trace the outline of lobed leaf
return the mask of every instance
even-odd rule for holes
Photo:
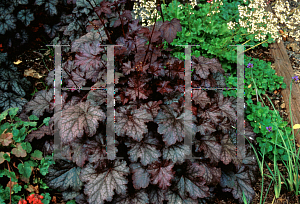
[[[99,124],[98,121],[104,121],[106,117],[104,112],[101,110],[96,106],[91,106],[90,102],[81,102],[75,106],[71,106],[67,108],[67,109],[63,111],[61,121],[61,126],[60,133],[62,138],[62,142],[65,143],[70,143],[77,137],[79,138],[83,136],[84,133],[86,133],[90,136],[94,135]]]
[[[189,121],[184,118],[185,113],[183,113],[179,116],[178,117],[178,112],[174,112],[174,110],[163,104],[162,108],[155,119],[154,118],[154,122],[158,123],[158,132],[163,135],[163,139],[168,146],[169,146],[176,143],[177,141],[181,142],[185,136],[186,134],[195,135],[197,131],[196,126],[193,122],[197,121],[196,120],[196,116],[192,115],[192,121]]]
[[[130,167],[132,174],[133,185],[135,189],[138,189],[145,188],[149,185],[150,181],[150,175],[145,168],[140,165],[141,164],[136,163],[132,163],[130,166]]]
[[[51,103],[54,98],[54,90],[52,89],[47,90],[42,90],[40,91],[35,94],[35,98],[26,104],[25,110],[27,113],[31,111],[33,109],[32,114],[37,116],[38,117],[42,116],[45,110],[48,112],[50,112],[50,107]]]
[[[90,203],[104,204],[104,201],[112,201],[112,197],[114,194],[114,189],[117,194],[125,194],[127,187],[125,184],[129,181],[124,177],[129,174],[129,169],[126,165],[125,161],[121,162],[116,160],[112,168],[107,169],[101,173],[96,173],[95,169],[90,164],[82,170],[80,177],[83,182],[87,182],[84,190],[85,194],[89,196],[88,201]]]
[[[152,133],[150,136],[148,136],[140,142],[135,141],[133,142],[126,142],[125,145],[132,148],[128,151],[129,155],[129,159],[133,162],[137,162],[138,158],[140,158],[142,165],[146,166],[154,161],[157,161],[157,157],[158,159],[161,155],[160,151],[156,149],[156,144],[157,146],[159,142],[158,141],[156,138],[152,137]]]
[[[131,111],[131,113],[127,114],[128,109],[128,105],[125,109],[125,107],[120,107],[118,112],[116,112],[116,134],[119,136],[127,135],[131,137],[135,140],[137,141],[141,141],[143,137],[143,134],[148,132],[147,125],[146,127],[145,122],[148,122],[154,119],[152,117],[146,110],[142,108]]]

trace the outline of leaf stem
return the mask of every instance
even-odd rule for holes
[[[118,8],[118,6],[116,6],[117,11],[119,15],[120,21],[121,21],[122,29],[123,37],[125,38],[124,28],[123,23],[123,22],[120,12]]]
[[[11,185],[12,187],[11,180],[11,176],[10,179],[10,204],[11,204]],[[9,171],[10,173],[10,168],[8,160],[7,163]]]
[[[157,10],[161,12],[161,16],[164,23],[163,11],[162,13],[161,3],[160,0],[158,0],[157,9]],[[165,1],[163,0],[164,5],[165,3]]]
[[[157,16],[157,13],[156,13],[154,26],[153,26],[151,34],[149,40],[148,48],[147,48],[145,56],[143,62],[142,66],[146,65],[144,64],[146,59],[146,57],[149,51],[149,49],[151,42],[152,36],[155,28]]]
[[[103,20],[98,14],[99,13],[95,12],[102,24],[104,28],[106,34],[110,43],[113,44],[111,40],[110,34],[109,33],[106,27],[105,28],[105,24]],[[95,11],[93,6],[90,1],[91,0],[87,0],[89,4],[90,4],[94,11]]]

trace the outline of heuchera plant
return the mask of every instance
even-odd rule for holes
[[[54,122],[59,122],[61,142],[63,147],[60,157],[50,169],[45,181],[49,187],[62,191],[64,200],[76,199],[76,203],[86,203],[101,204],[110,202],[115,203],[204,203],[214,197],[214,189],[218,186],[225,192],[230,192],[241,204],[243,191],[249,203],[255,194],[252,185],[256,178],[257,166],[250,145],[246,144],[246,155],[242,161],[237,159],[235,133],[232,128],[236,123],[235,101],[230,98],[224,98],[221,92],[202,90],[192,90],[192,120],[188,121],[184,119],[184,80],[185,72],[184,61],[170,57],[169,48],[163,48],[163,41],[171,43],[182,28],[179,20],[175,18],[151,29],[140,26],[138,20],[132,20],[131,11],[119,9],[126,0],[121,0],[113,3],[102,1],[99,6],[93,8],[100,20],[87,27],[103,27],[108,38],[101,38],[99,33],[91,31],[72,43],[72,51],[76,52],[75,61],[70,60],[63,64],[63,85],[74,89],[62,93],[62,112],[53,115],[54,103],[53,90],[37,92],[32,101],[27,103],[25,111],[39,117],[45,115],[53,114],[50,122],[52,128]],[[107,95],[105,90],[93,90],[97,87],[104,87],[107,79],[107,66],[105,47],[106,43],[113,45],[123,45],[114,47],[115,73],[115,147],[116,156],[125,158],[113,160],[103,159],[106,155],[106,109]],[[192,71],[193,86],[217,87],[224,72],[218,59],[192,56]],[[193,155],[199,159],[185,159],[191,148],[183,143],[186,131],[193,137]],[[31,133],[30,140],[40,139],[46,134],[54,135],[52,131],[36,131]],[[106,18],[112,14],[119,17],[111,27]],[[256,138],[247,122],[245,136]],[[47,82],[49,86],[53,85],[54,72],[48,74]],[[89,91],[80,90],[84,87],[94,87]],[[112,30],[121,30],[112,34]],[[47,142],[48,147],[53,142]]]

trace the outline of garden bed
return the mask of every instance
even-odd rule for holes
[[[51,44],[46,41],[51,39],[47,38],[45,42],[37,41],[35,45],[21,54],[15,54],[11,52],[11,58],[20,73],[24,76],[31,82],[32,86],[29,93],[26,93],[27,100],[30,101],[35,93],[42,90],[48,89],[45,79],[48,75],[48,73],[54,69],[54,63],[53,50],[45,46],[45,44]],[[285,46],[282,45],[276,50],[271,51],[272,45],[267,48],[259,46],[245,53],[246,56],[272,62],[272,66],[275,69],[279,76],[284,76],[284,81],[287,85],[291,82],[291,76],[295,76],[295,70],[292,70],[292,64],[295,60],[294,55],[286,55]],[[272,92],[267,92],[268,97],[269,97],[277,110],[284,121],[289,121],[288,101],[289,95],[288,86],[286,90],[278,89]],[[297,200],[291,191],[290,193],[283,185],[279,199],[275,199],[274,189],[274,185],[271,185],[265,203],[297,203]],[[239,203],[236,199],[233,198],[232,193],[226,193],[222,192],[221,188],[217,188],[215,192],[216,198],[209,201],[209,203],[218,204],[228,204]],[[295,111],[295,116],[294,123],[300,124],[300,112],[298,109],[300,106],[296,104],[300,101],[300,96],[299,87],[294,89],[295,85],[293,85],[292,100],[292,105],[293,115]],[[65,204],[66,202],[62,200],[62,194],[55,190],[53,191],[49,191],[51,196],[51,203],[58,203]],[[254,188],[256,195],[251,204],[258,204],[260,200],[261,188],[261,177],[254,186]],[[36,149],[45,152],[44,143],[45,138],[42,140],[39,140],[31,145]],[[74,60],[76,54],[63,52],[61,61]],[[276,53],[281,53],[283,52],[285,64],[281,65],[280,66],[277,60]],[[279,165],[279,169],[282,173],[284,177],[287,177],[287,173],[282,162],[278,161]],[[264,181],[264,191],[268,189],[271,179],[265,176]],[[262,96],[263,100],[270,110],[274,109],[266,97]],[[271,169],[274,168],[271,160],[265,157],[265,160]],[[23,114],[16,114],[22,119],[26,120],[26,117],[22,118],[25,115],[23,110]],[[257,98],[253,96],[252,100],[255,105],[257,104]],[[264,173],[269,174],[269,170],[264,165]],[[37,186],[34,190],[35,193],[39,194],[39,190]],[[299,142],[296,141],[297,151],[299,148]],[[10,122],[6,119],[0,123]],[[258,150],[258,144],[253,146]],[[292,128],[290,123],[287,125]],[[264,192],[263,199],[264,197],[266,192]]]
[[[19,60],[23,62],[17,65],[20,72],[24,73],[29,67],[34,70],[38,73],[42,75],[48,75],[48,68],[51,72],[54,68],[53,58],[50,53],[44,50],[48,48],[42,44],[44,43],[39,43],[39,45],[34,47],[27,51],[23,54],[16,57],[15,62]],[[268,93],[268,95],[275,107],[279,112],[284,121],[288,121],[288,113],[286,108],[285,101],[282,95],[282,89],[278,89],[272,93]],[[272,184],[266,199],[266,204],[274,202],[274,204],[279,203],[297,203],[295,197],[292,192],[288,192],[283,186],[282,193],[279,199],[274,199],[274,191]],[[270,53],[271,53],[269,48],[265,48],[261,46],[257,46],[257,47],[253,49],[246,52],[245,55],[253,58],[257,58],[264,61],[268,62],[272,62],[272,68],[274,65],[274,59]],[[220,190],[219,195],[214,201],[211,201],[211,204],[239,204],[235,199],[233,199],[231,193],[225,193]],[[41,82],[42,80],[45,84],[44,80],[45,76],[40,78],[36,78],[32,76],[27,76],[28,79],[34,84],[38,91],[46,89]],[[261,177],[254,187],[256,194],[252,204],[258,204],[260,199],[261,185]],[[62,200],[62,196],[61,193],[54,191],[51,195],[53,198],[53,203],[64,204],[67,203]],[[73,54],[63,52],[62,58],[66,61],[68,59],[72,60],[74,58]],[[264,185],[263,189],[268,189],[271,179],[267,177],[265,177]],[[268,99],[264,96],[262,96],[267,106],[271,109],[273,109]],[[271,161],[267,158],[265,158],[266,162],[268,163],[270,168],[273,169],[274,167]],[[281,172],[285,169],[283,163],[279,163],[279,165]],[[267,173],[269,172],[266,166],[264,164],[264,172]],[[257,100],[254,96],[253,100],[254,104],[257,104]],[[42,59],[42,58],[40,54],[44,55],[45,66]],[[292,62],[293,55],[290,55],[289,61]],[[39,150],[43,151],[42,146],[40,146]],[[266,194],[264,191],[263,198],[264,198]],[[286,176],[287,172],[282,175]],[[299,149],[299,145],[297,142],[297,146]]]

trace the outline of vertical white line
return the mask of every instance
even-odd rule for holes
[[[244,114],[244,52],[244,45],[237,45],[237,157],[241,162],[245,155],[245,140],[244,136],[245,134],[244,119],[245,121]],[[238,62],[242,62],[241,64]]]
[[[54,115],[58,115],[59,112],[61,117],[62,106],[61,87],[61,75],[62,77],[61,70],[61,47],[60,45],[56,45],[55,47],[54,45],[55,51],[54,50],[55,56],[55,74],[54,93],[54,100],[55,98],[54,107]],[[60,125],[60,117],[54,124],[54,141],[53,158],[55,161],[55,156],[60,150],[61,152],[61,143],[60,134],[59,134],[61,126]]]
[[[107,123],[106,127],[107,141],[107,158],[110,160],[114,160],[116,156],[115,147],[115,142],[114,144],[115,139],[114,120],[114,45],[107,45]]]
[[[192,93],[191,84],[191,47],[190,45],[186,45],[185,48],[185,78],[184,76],[185,82],[185,96],[184,121],[190,121],[192,122],[192,114],[191,91]],[[184,124],[185,136],[184,140],[184,144],[189,146],[190,147],[190,151],[188,155],[186,155],[186,159],[191,159],[192,157],[192,135],[189,134],[187,130],[189,129],[189,127],[186,122]]]

